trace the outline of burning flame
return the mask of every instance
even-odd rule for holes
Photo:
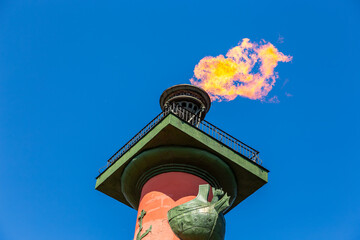
[[[265,101],[265,98],[274,85],[278,74],[273,70],[279,62],[288,62],[292,60],[292,56],[287,56],[277,50],[273,44],[264,41],[259,44],[255,43],[251,43],[249,39],[245,38],[239,45],[229,50],[225,56],[221,55],[214,57],[209,56],[202,59],[195,67],[194,72],[194,77],[189,81],[194,85],[202,88],[209,93],[212,101],[232,100],[239,96]]]

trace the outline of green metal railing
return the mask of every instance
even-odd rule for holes
[[[216,140],[240,154],[246,158],[260,165],[263,164],[259,157],[259,151],[252,148],[246,144],[228,134],[205,120],[201,120],[199,116],[192,113],[176,104],[172,104],[159,114],[129,141],[122,147],[107,161],[107,165],[103,167],[99,170],[100,174],[106,170],[110,166],[115,162],[122,156],[149,132],[163,120],[167,115],[172,114],[176,116],[183,121],[186,122]]]

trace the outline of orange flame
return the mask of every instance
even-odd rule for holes
[[[202,88],[209,93],[212,101],[232,100],[239,96],[265,101],[265,98],[274,85],[278,74],[273,70],[279,62],[288,62],[292,60],[292,56],[287,56],[280,52],[270,43],[263,42],[259,44],[251,43],[249,39],[245,38],[239,45],[231,49],[227,52],[226,56],[220,55],[216,57],[205,57],[195,66],[194,73],[194,77],[189,81],[194,85]]]

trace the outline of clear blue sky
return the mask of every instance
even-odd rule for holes
[[[292,63],[280,63],[276,69],[280,76],[270,96],[277,95],[281,103],[271,104],[240,98],[230,102],[214,103],[206,119],[260,151],[264,166],[270,170],[269,183],[228,214],[226,239],[320,240],[360,240],[360,159],[359,155],[360,119],[359,89],[360,85],[360,4],[358,0],[347,1],[123,1],[35,0],[31,1],[0,0],[0,240],[65,240],[132,239],[134,231],[136,212],[94,189],[95,181],[99,169],[111,155],[160,112],[158,100],[163,90],[175,84],[188,83],[195,65],[203,56],[224,54],[245,37],[257,42],[263,39],[272,43],[282,52],[294,56]],[[284,43],[278,43],[279,36],[284,38]]]

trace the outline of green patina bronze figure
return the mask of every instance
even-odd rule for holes
[[[229,196],[221,190],[212,188],[213,194],[213,198],[211,202],[208,202],[208,200],[210,185],[206,184],[207,185],[200,185],[198,194],[195,199],[173,208],[168,211],[168,221],[174,233],[182,240],[223,240],[225,235],[225,219],[222,212],[229,207]]]
[[[141,234],[142,228],[143,230],[142,222],[144,217],[146,213],[146,211],[142,210],[140,216],[138,217],[139,223],[139,229],[138,233],[136,237],[136,240],[140,240],[144,238],[150,231],[151,233],[152,228],[152,224],[145,232],[146,233]]]

